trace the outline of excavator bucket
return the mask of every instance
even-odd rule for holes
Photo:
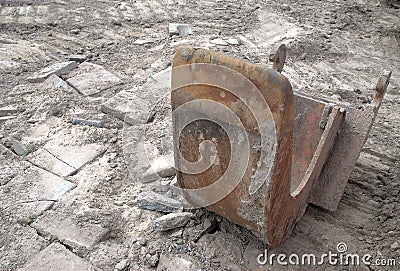
[[[374,101],[362,109],[353,108],[349,105],[316,99],[293,91],[290,82],[281,74],[286,56],[286,48],[282,44],[270,57],[274,68],[254,64],[203,49],[187,47],[179,48],[174,56],[171,80],[171,93],[175,163],[178,181],[186,200],[196,207],[204,207],[250,230],[261,239],[273,246],[278,246],[291,235],[294,226],[303,215],[309,202],[330,210],[335,210],[343,194],[345,186],[370,130],[388,84],[391,73],[384,71],[378,82]]]

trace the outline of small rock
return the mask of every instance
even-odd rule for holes
[[[165,231],[177,228],[182,227],[186,224],[193,215],[192,213],[188,212],[184,212],[180,213],[171,213],[163,216],[157,219],[154,224],[154,227],[156,231]]]
[[[80,30],[78,29],[72,29],[70,32],[73,34],[79,34],[80,32]]]
[[[155,41],[143,39],[138,39],[132,44],[139,45],[143,45],[152,43]]]
[[[157,60],[150,65],[152,67],[150,68],[156,69],[160,67],[161,67],[162,63],[163,65],[163,60],[161,59],[159,59]]]
[[[138,199],[137,201],[139,208],[168,213],[173,212],[181,208],[182,207],[182,203],[176,200],[167,197],[157,193],[150,191],[148,192],[144,192],[138,195]]]
[[[123,260],[118,263],[117,264],[114,269],[114,271],[123,271],[127,270],[127,267],[128,269],[130,263],[129,262],[126,258],[125,260]]]
[[[400,243],[397,241],[395,242],[391,245],[391,249],[392,251],[396,251],[400,249]]]
[[[169,180],[162,180],[160,183],[160,189],[161,193],[165,193],[169,191],[170,187],[170,185],[171,181]]]
[[[155,160],[151,163],[151,167],[144,172],[141,177],[141,182],[143,183],[147,183],[155,181],[161,178],[170,177],[175,175],[176,173],[174,166],[174,161],[172,156],[161,156],[161,157]]]
[[[193,262],[192,258],[188,255],[181,255],[169,256],[162,254],[161,254],[159,258],[158,267],[157,265],[157,270],[197,270],[197,269]]]
[[[222,46],[227,46],[228,44],[227,42],[220,38],[218,38],[211,40],[210,43]]]
[[[169,23],[169,32],[170,36],[177,35],[185,36],[194,34],[193,33],[191,24],[172,23]]]
[[[182,237],[183,233],[183,231],[184,230],[180,229],[176,231],[171,234],[170,233],[170,238]]]
[[[14,107],[10,106],[5,106],[7,107],[1,107],[0,110],[0,117],[6,116],[10,114],[13,114],[18,112],[18,109]]]
[[[104,126],[106,122],[105,120],[93,120],[77,119],[73,119],[72,122],[73,125],[79,125],[90,126],[100,128],[104,127]]]
[[[232,38],[228,38],[226,41],[228,44],[233,45],[240,45],[239,41],[236,39]]]
[[[80,63],[84,62],[87,58],[87,56],[86,55],[78,54],[76,55],[71,55],[67,58],[71,61],[74,61]]]
[[[146,239],[142,239],[138,241],[139,245],[144,246],[148,245],[147,244],[147,240]]]
[[[158,254],[155,254],[151,256],[149,260],[149,263],[151,267],[153,267],[157,266],[158,260],[159,262],[159,258]]]
[[[27,148],[24,144],[18,141],[12,141],[11,145],[11,149],[18,155],[20,155],[20,156],[24,154]]]

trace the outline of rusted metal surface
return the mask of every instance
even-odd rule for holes
[[[360,109],[353,108],[349,105],[343,105],[346,109],[346,116],[340,127],[340,133],[330,154],[326,162],[318,182],[315,187],[310,201],[314,204],[328,210],[335,211],[337,208],[342,197],[350,175],[354,167],[374,122],[390,79],[391,75],[391,71],[383,71],[376,86],[374,99],[371,103]]]
[[[362,112],[368,114],[366,119],[359,112],[350,108],[327,102],[318,100],[293,92],[289,81],[277,71],[282,71],[286,52],[285,47],[281,47],[270,57],[274,62],[274,69],[270,69],[265,66],[253,64],[207,50],[186,47],[178,49],[173,60],[172,83],[172,99],[175,160],[179,185],[184,189],[185,198],[194,205],[204,207],[230,220],[247,228],[263,240],[273,246],[277,246],[289,237],[295,224],[303,215],[310,200],[314,203],[328,209],[335,205],[342,195],[345,183],[364,143],[384,93],[388,80],[381,79],[374,102]],[[261,181],[255,178],[264,166],[269,166],[269,171]],[[233,167],[235,172],[243,171],[237,181],[231,180],[238,177],[233,173],[228,174]],[[196,101],[200,103],[184,110],[177,110]],[[265,140],[263,132],[269,128],[270,138]],[[347,155],[349,143],[357,149]],[[224,67],[232,71],[227,73],[217,67]],[[341,175],[336,172],[338,168],[347,173]],[[342,178],[339,183],[333,179],[338,176]],[[203,170],[195,171],[205,165],[210,165]],[[273,156],[268,161],[268,149]],[[213,65],[204,67],[195,64],[208,64]],[[260,106],[265,99],[265,107]],[[226,191],[222,198],[217,197]],[[255,99],[256,93],[262,94]],[[229,116],[232,112],[236,119]],[[222,105],[224,110],[215,105]],[[349,165],[342,163],[348,161]]]

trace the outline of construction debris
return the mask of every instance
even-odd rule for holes
[[[182,203],[176,200],[172,199],[160,194],[150,191],[148,192],[142,192],[142,193],[138,195],[137,202],[139,207],[143,209],[146,209],[160,212],[167,213],[173,212],[179,210],[183,205]]]
[[[174,160],[172,156],[162,156],[150,163],[151,167],[144,172],[140,178],[141,182],[146,183],[152,182],[157,180],[161,178],[164,178],[174,176],[176,173],[174,166]]]
[[[74,61],[80,63],[84,62],[85,60],[86,62],[87,56],[85,55],[71,55],[68,57],[70,61]]]
[[[163,216],[157,219],[154,224],[154,229],[157,231],[165,231],[177,228],[182,227],[186,224],[193,215],[192,213],[188,212],[184,212],[180,213],[171,213]]]
[[[90,126],[100,128],[104,127],[107,121],[105,120],[95,120],[77,119],[73,119],[72,122],[73,125],[79,125]]]
[[[11,106],[7,106],[5,107],[1,107],[0,110],[0,117],[3,117],[8,115],[17,113],[18,111],[19,110],[15,107]]]
[[[185,36],[194,34],[193,33],[191,24],[173,23],[169,23],[168,29],[169,27],[169,32],[170,36],[177,35]]]
[[[77,62],[73,61],[67,61],[69,62],[56,63],[45,68],[27,78],[28,81],[32,83],[43,82],[51,75],[54,74],[58,76],[60,76],[69,72],[76,68],[78,66]]]
[[[66,81],[81,93],[88,96],[97,94],[111,87],[122,83],[121,79],[115,75],[109,72],[103,67],[99,65],[87,62],[82,62],[79,66],[75,72],[71,75],[73,76]]]

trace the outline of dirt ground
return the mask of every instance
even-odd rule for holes
[[[0,121],[0,270],[136,270],[141,269],[184,270],[400,270],[400,10],[392,6],[378,5],[375,0],[329,1],[306,0],[260,1],[178,1],[166,0],[122,1],[2,0],[0,4],[0,107],[10,106],[17,109],[7,115],[17,117]],[[150,76],[167,68],[176,49],[182,45],[201,46],[255,63],[267,63],[270,51],[279,43],[287,44],[288,55],[283,74],[289,78],[294,90],[321,98],[349,102],[357,106],[370,102],[379,76],[384,69],[391,70],[393,75],[375,123],[352,174],[338,209],[333,213],[311,205],[288,241],[278,248],[271,248],[260,241],[249,231],[203,209],[195,210],[191,219],[184,227],[165,232],[154,231],[154,222],[162,213],[140,208],[137,202],[138,194],[152,189],[159,192],[161,182],[142,184],[135,179],[135,170],[144,168],[142,158],[135,159],[130,146],[138,125],[131,126],[104,109],[104,104],[123,90],[132,90],[139,96],[146,96]],[[84,86],[95,92],[85,96],[71,88],[57,88],[45,82],[29,82],[27,78],[48,65],[68,61],[70,55],[87,55],[86,63],[101,65],[116,83],[92,89],[91,81]],[[305,266],[258,266],[257,256],[266,249],[271,253],[299,254],[335,252],[338,243],[345,243],[351,253],[370,254],[376,259],[395,259],[398,266]],[[146,144],[154,146],[149,156],[157,156],[156,142],[165,142],[164,155],[171,154],[170,102],[166,98],[155,104],[153,120],[144,126],[149,135]],[[192,24],[193,35],[169,35],[168,26],[171,22]],[[73,125],[73,119],[106,120],[104,126]],[[59,76],[69,82],[83,71],[81,66]],[[217,38],[237,40],[238,44],[216,45],[210,41]],[[26,148],[18,155],[12,151],[20,143]],[[137,39],[146,40],[145,44],[138,44]]]

